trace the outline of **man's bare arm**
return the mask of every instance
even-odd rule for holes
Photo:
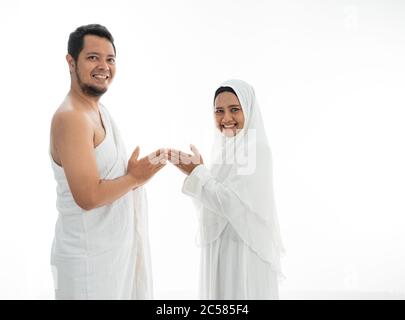
[[[55,128],[53,140],[62,166],[63,166],[67,180],[75,202],[83,209],[88,210],[111,203],[124,195],[132,189],[144,184],[158,171],[165,165],[165,160],[167,156],[166,152],[157,152],[157,161],[151,163],[148,156],[138,160],[139,152],[139,147],[134,151],[128,163],[128,170],[126,174],[113,180],[104,180],[100,179],[95,156],[93,141],[93,129],[90,123],[81,112],[73,111],[67,111],[59,114],[55,116],[54,121]]]

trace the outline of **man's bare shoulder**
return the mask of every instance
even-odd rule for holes
[[[88,130],[92,129],[92,125],[88,118],[87,114],[82,110],[78,108],[76,108],[69,104],[63,103],[55,112],[52,119],[52,133],[55,134],[62,132],[66,130],[80,130],[80,131],[84,130]]]

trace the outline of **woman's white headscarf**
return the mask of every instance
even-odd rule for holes
[[[221,233],[227,222],[229,222],[242,240],[264,260],[270,263],[275,271],[281,275],[280,256],[284,250],[281,238],[275,203],[273,187],[272,157],[262,118],[253,87],[241,80],[229,80],[222,83],[219,87],[231,87],[237,95],[244,114],[245,120],[243,129],[233,137],[227,137],[218,130],[216,130],[214,146],[212,152],[210,171],[215,179],[230,189],[243,203],[246,210],[242,210],[230,207],[230,211],[238,212],[238,214],[231,214],[225,219],[205,209],[202,217],[201,242],[206,243],[214,241]],[[235,203],[234,206],[240,206],[240,203]]]

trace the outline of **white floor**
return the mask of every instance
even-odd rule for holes
[[[284,291],[280,290],[280,300],[405,300],[405,290],[402,292],[388,292],[380,291],[382,292],[374,291],[376,292],[368,291]],[[155,299],[168,300],[179,300],[183,299],[188,300],[192,300],[196,299],[196,294],[191,292],[173,291],[168,292],[155,292]]]
[[[288,291],[280,290],[280,300],[405,300],[405,290],[401,292],[375,291]],[[174,291],[160,292],[156,291],[154,295],[154,300],[197,300],[197,293],[185,291]],[[41,293],[28,295],[22,293],[18,295],[0,295],[0,300],[16,299],[29,300],[33,299],[38,300],[53,300],[54,298],[52,292]]]
[[[405,300],[405,291],[401,292],[385,292],[383,291],[379,292],[357,291],[280,291],[280,299],[283,300]]]

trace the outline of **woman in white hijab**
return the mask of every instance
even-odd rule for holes
[[[183,187],[183,192],[192,197],[199,210],[199,241],[202,248],[201,257],[200,299],[278,299],[278,282],[281,275],[280,256],[283,250],[274,201],[272,175],[272,158],[260,111],[253,88],[242,80],[230,80],[221,84],[215,93],[213,113],[215,117],[216,133],[211,167],[207,168],[196,148],[191,145],[192,155],[170,148],[170,161],[187,175]]]

